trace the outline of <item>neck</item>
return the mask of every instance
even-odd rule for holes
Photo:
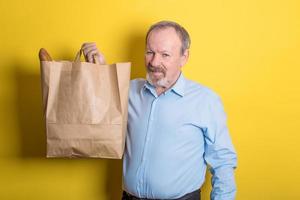
[[[155,89],[158,96],[159,96],[168,89],[165,88],[163,87],[156,87]]]
[[[171,81],[169,85],[166,87],[157,86],[155,89],[158,96],[162,94],[164,92],[171,88],[177,81],[181,73],[180,71],[179,73],[175,79]]]

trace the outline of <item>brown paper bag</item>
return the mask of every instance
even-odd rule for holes
[[[127,126],[128,96],[130,76],[130,63],[119,63],[108,65],[102,65],[84,62],[80,62],[81,51],[78,52],[74,62],[68,61],[41,61],[41,75],[44,111],[46,123],[47,141],[47,157],[89,157],[112,158],[122,158],[125,144],[125,137]]]

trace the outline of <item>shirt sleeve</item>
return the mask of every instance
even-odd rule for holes
[[[234,175],[234,169],[236,168],[237,160],[237,156],[230,137],[226,122],[226,117],[221,100],[218,96],[214,96],[214,98],[208,101],[207,126],[205,132],[204,130],[205,148],[204,159],[210,167],[210,171],[212,174],[212,183],[211,200],[231,200],[235,199],[236,191],[236,187]]]

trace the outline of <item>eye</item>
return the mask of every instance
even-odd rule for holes
[[[162,56],[165,57],[169,57],[169,54],[163,53]]]
[[[146,51],[146,55],[152,55],[154,53],[151,51]]]

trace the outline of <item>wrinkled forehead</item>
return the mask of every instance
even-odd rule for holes
[[[161,27],[163,28],[158,28],[151,30],[147,36],[146,42],[148,42],[150,37],[154,36],[158,36],[161,37],[165,36],[175,38],[179,40],[181,40],[180,36],[179,35],[173,27]]]
[[[174,28],[170,27],[166,27],[166,28],[155,29],[150,32],[147,39],[147,43],[146,44],[148,48],[166,48],[171,49],[175,48],[176,49],[181,48],[182,45],[181,40]]]

